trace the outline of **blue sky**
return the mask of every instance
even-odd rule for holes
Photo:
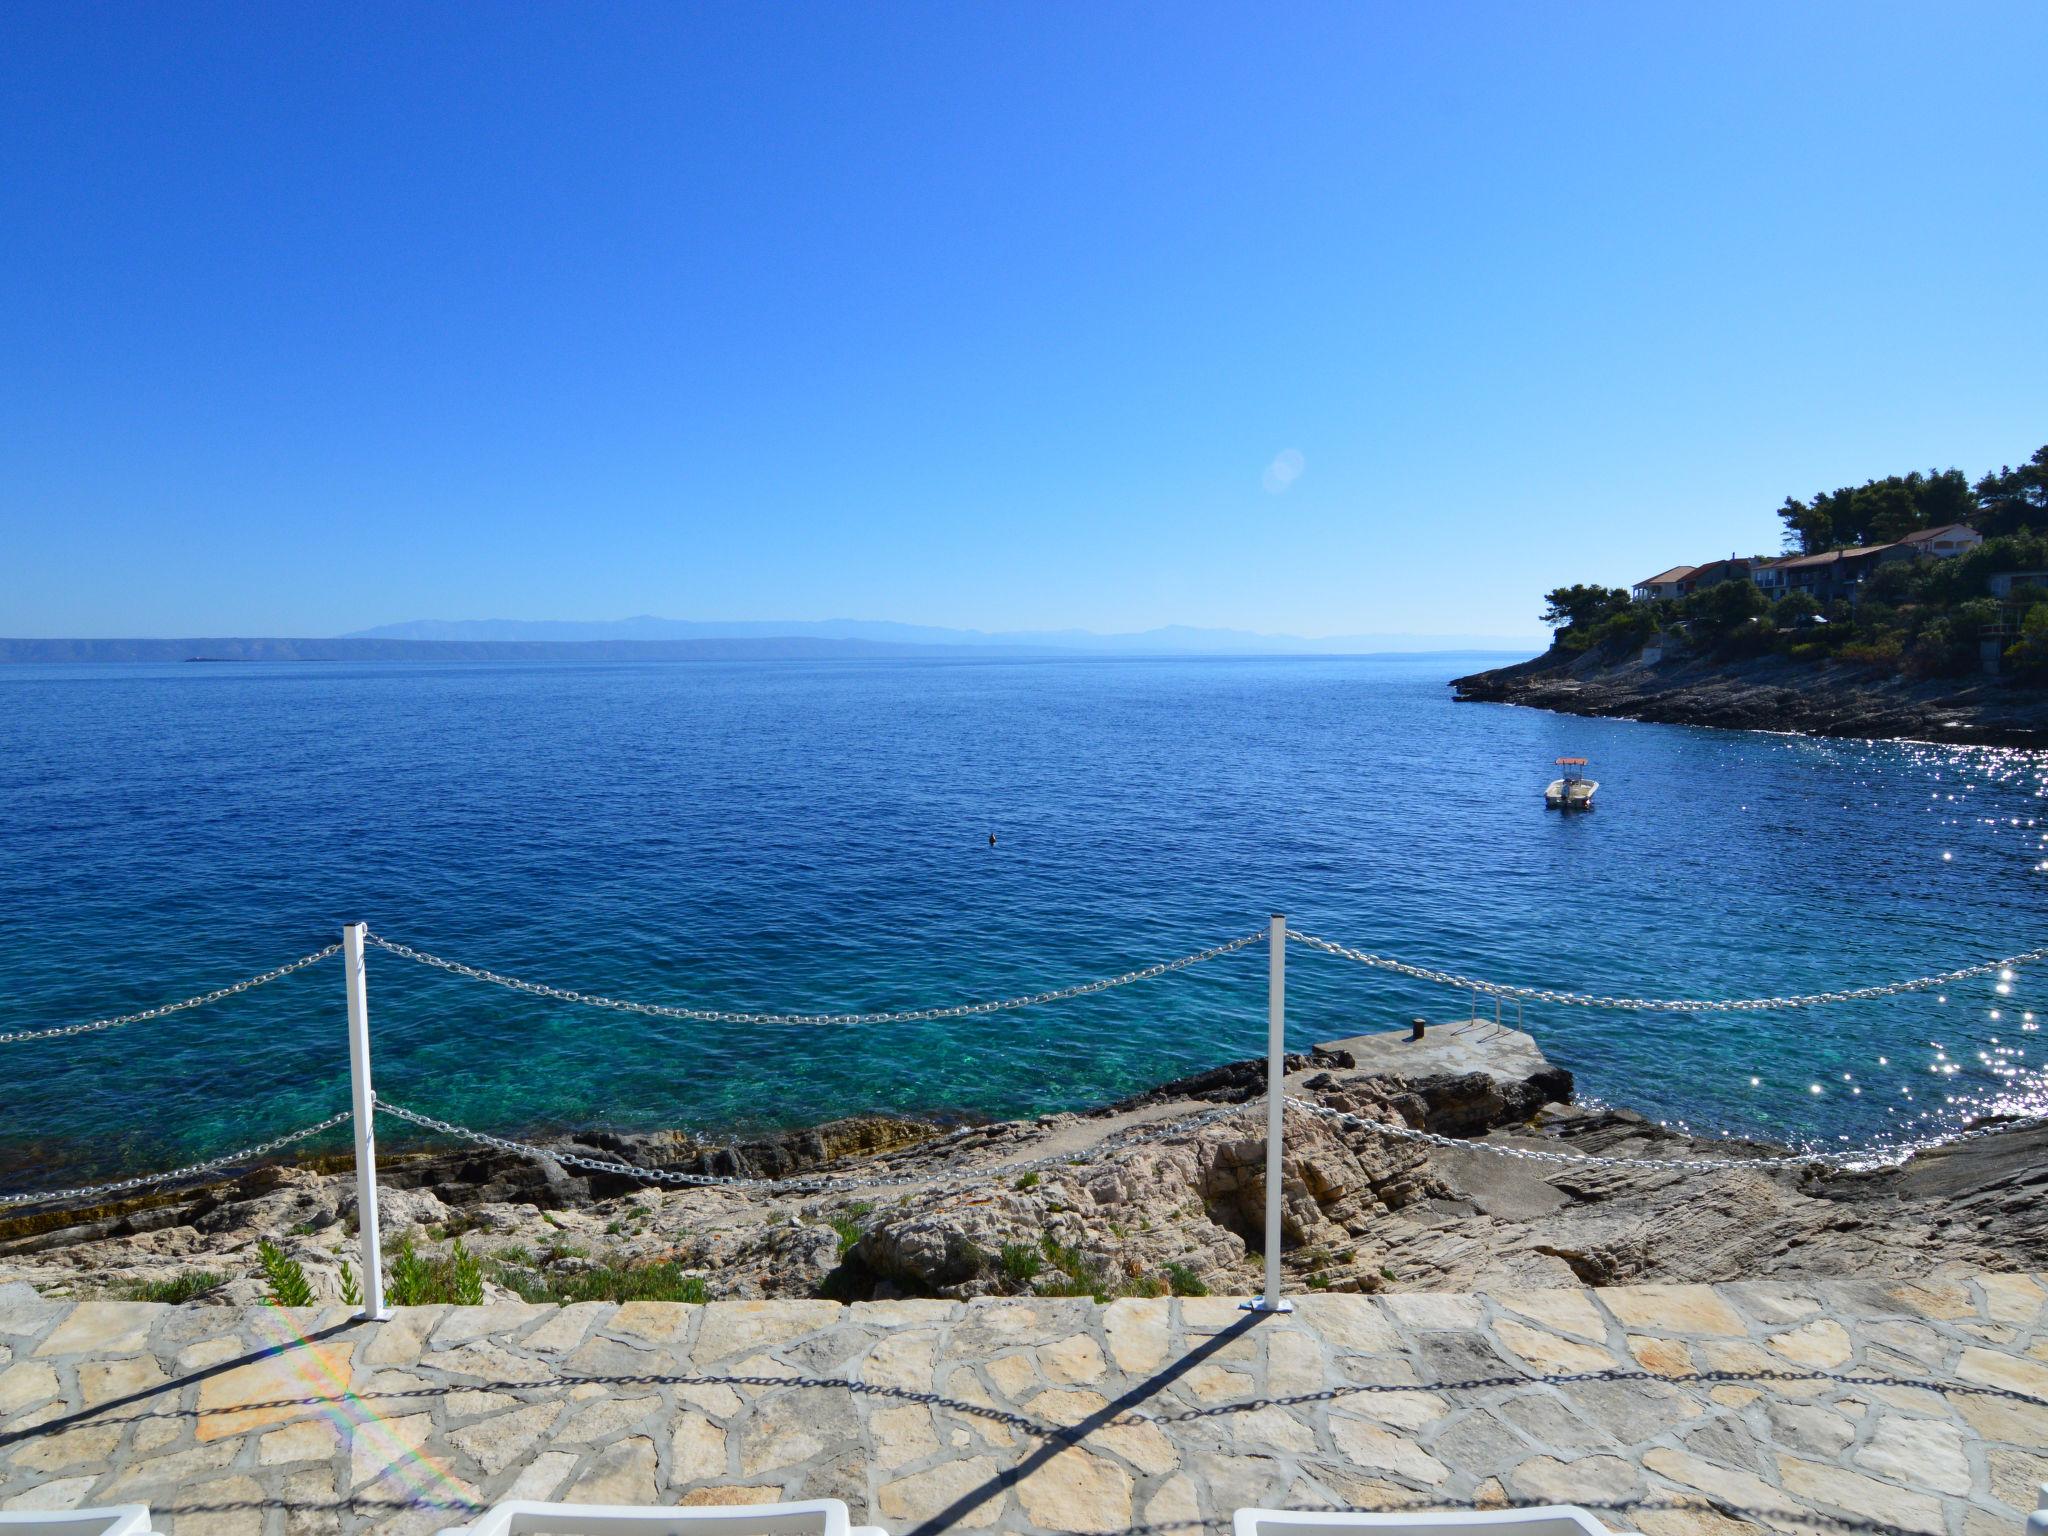
[[[1916,466],[1992,467],[2048,442],[2048,120],[2039,89],[2048,7],[2015,5],[794,5],[186,6],[13,4],[0,17],[0,634],[327,634],[410,618],[876,618],[988,628],[1201,624],[1296,632],[1533,633],[1542,589],[1572,579],[1626,582],[1676,562],[1776,546],[1780,498]]]

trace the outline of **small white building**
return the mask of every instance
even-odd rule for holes
[[[1965,553],[1983,543],[1983,536],[1967,524],[1950,524],[1918,531],[1907,535],[1897,542],[1922,557],[1947,558]]]

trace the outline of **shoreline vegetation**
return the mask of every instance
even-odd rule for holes
[[[393,1294],[407,1302],[1050,1296],[1246,1295],[1259,1289],[1263,1224],[1263,1063],[1254,1059],[1182,1079],[1097,1110],[963,1128],[866,1115],[715,1149],[667,1135],[584,1134],[550,1141],[550,1150],[683,1171],[765,1178],[885,1174],[893,1182],[829,1193],[666,1185],[478,1148],[398,1153],[379,1162],[385,1257]],[[1713,1171],[1536,1162],[1499,1155],[1504,1148],[1619,1158],[1773,1158],[1783,1147],[1681,1134],[1626,1110],[1575,1103],[1571,1077],[1514,1034],[1510,1069],[1408,1074],[1364,1069],[1342,1048],[1289,1057],[1289,1094],[1367,1120],[1471,1143],[1433,1146],[1303,1112],[1290,1114],[1284,1223],[1286,1287],[1298,1291],[1464,1290],[1841,1275],[1927,1277],[1950,1268],[2048,1268],[2048,1205],[2037,1198],[2048,1128],[2036,1122],[1920,1154],[1898,1168],[1854,1172],[1795,1161]],[[0,1282],[26,1280],[48,1295],[246,1304],[289,1292],[327,1303],[357,1296],[354,1175],[346,1157],[259,1167],[229,1181],[0,1218]]]
[[[2019,747],[2048,746],[2048,446],[2022,464],[1969,480],[1957,469],[1894,476],[1786,502],[1779,508],[1789,554],[1723,561],[1706,568],[1678,567],[1631,590],[1584,584],[1555,589],[1545,596],[1553,646],[1538,658],[1452,680],[1458,701],[1515,703],[1576,714],[1717,727]],[[1959,525],[1982,542],[1940,557],[1914,552],[1912,536]]]

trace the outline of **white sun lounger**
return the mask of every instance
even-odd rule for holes
[[[0,1536],[152,1536],[150,1511],[147,1506],[138,1504],[79,1509],[68,1511],[20,1511],[0,1512]]]
[[[1380,1536],[1617,1536],[1587,1511],[1575,1506],[1543,1506],[1499,1511],[1465,1511],[1449,1513],[1396,1513],[1292,1511],[1260,1508],[1240,1509],[1235,1514],[1233,1536],[1357,1536],[1364,1531]]]
[[[2029,1517],[2026,1529],[2027,1536],[2048,1536],[2048,1483],[2043,1483],[2038,1490],[2037,1512]]]
[[[752,1505],[681,1507],[568,1504],[515,1500],[498,1504],[466,1525],[447,1528],[439,1536],[886,1536],[878,1527],[851,1527],[847,1505],[838,1499]]]

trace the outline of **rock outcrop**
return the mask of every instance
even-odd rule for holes
[[[1459,701],[1511,703],[1582,715],[1631,718],[1660,723],[1797,732],[1830,737],[1911,739],[1987,745],[2036,746],[2048,744],[2048,690],[1985,676],[1916,680],[1874,668],[1834,662],[1797,661],[1777,654],[1724,662],[1674,652],[1655,660],[1597,650],[1577,654],[1554,650],[1529,661],[1456,679],[1452,684]]]
[[[944,1130],[926,1122],[856,1120],[719,1149],[672,1137],[577,1136],[556,1149],[699,1172],[779,1177],[819,1168],[888,1181],[831,1195],[727,1186],[650,1188],[629,1177],[493,1152],[401,1155],[381,1164],[380,1199],[388,1252],[403,1237],[431,1260],[459,1241],[482,1260],[487,1296],[567,1294],[654,1266],[697,1277],[708,1297],[1053,1294],[1249,1293],[1259,1287],[1265,1210],[1262,1064],[1221,1067],[1094,1113]],[[1780,1149],[1685,1137],[1625,1111],[1574,1106],[1570,1074],[1547,1066],[1521,1078],[1478,1072],[1412,1078],[1356,1070],[1340,1051],[1291,1058],[1290,1094],[1356,1120],[1290,1106],[1283,1169],[1283,1258],[1290,1287],[1353,1291],[1574,1285],[1859,1274],[1923,1277],[1949,1266],[2012,1271],[2048,1267],[2048,1128],[2037,1125],[1956,1145],[1893,1169],[1858,1174],[1781,1160],[1709,1171],[1513,1158],[1513,1149],[1655,1159],[1764,1157]],[[337,1297],[353,1246],[354,1179],[345,1168],[277,1165],[228,1183],[85,1210],[0,1220],[0,1281],[25,1278],[54,1295],[112,1294],[215,1275],[212,1299],[242,1303],[262,1295],[253,1250],[267,1237],[299,1260],[320,1296]],[[1447,1148],[1399,1134],[1413,1129],[1459,1139]]]

